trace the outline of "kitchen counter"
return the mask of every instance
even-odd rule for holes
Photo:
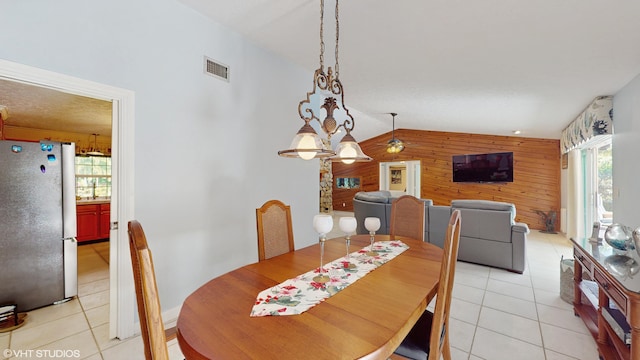
[[[76,200],[76,204],[79,205],[102,204],[110,203],[111,201],[110,199],[102,198],[98,198],[96,199],[84,199]]]

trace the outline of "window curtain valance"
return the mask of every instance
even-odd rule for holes
[[[560,140],[561,150],[563,154],[568,152],[577,147],[582,145],[596,136],[601,135],[613,134],[613,96],[599,96],[572,122],[564,129]]]

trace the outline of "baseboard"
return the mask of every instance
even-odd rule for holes
[[[165,329],[176,326],[177,319],[181,309],[181,306],[177,306],[177,307],[167,310],[162,313],[162,317],[164,324]],[[133,336],[138,336],[141,334],[139,318],[134,324],[135,331]]]
[[[166,328],[168,324],[171,324],[171,326],[174,326],[176,322],[181,309],[181,305],[168,310],[167,310],[162,313],[162,317]]]

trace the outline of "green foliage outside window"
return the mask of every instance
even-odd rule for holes
[[[598,163],[598,192],[600,195],[602,200],[602,204],[607,211],[612,211],[613,197],[612,168],[612,150],[611,145],[607,145],[598,149],[597,159]]]
[[[111,157],[89,156],[77,156],[75,159],[76,185],[76,195],[84,198],[111,197]]]

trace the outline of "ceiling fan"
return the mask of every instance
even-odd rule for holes
[[[386,149],[387,153],[394,154],[400,153],[400,152],[404,150],[405,146],[405,144],[402,140],[398,139],[395,138],[395,117],[398,113],[389,113],[392,117],[393,124],[392,127],[392,139],[388,141],[386,145]]]

